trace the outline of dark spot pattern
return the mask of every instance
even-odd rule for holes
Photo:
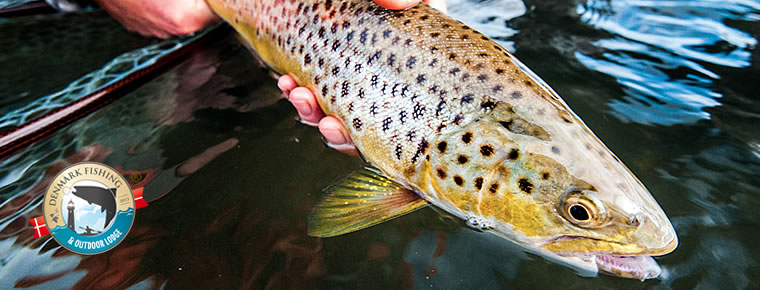
[[[468,161],[468,157],[464,155],[459,155],[457,158],[457,162],[461,165],[466,164]]]
[[[461,187],[462,185],[463,187],[464,182],[461,176],[457,175],[456,174],[453,178],[453,179],[455,183],[456,184]]]
[[[437,169],[436,170],[437,174],[439,178],[444,179],[447,177],[447,173],[443,169],[439,168]]]
[[[477,190],[481,190],[482,189],[483,181],[484,181],[482,177],[478,177],[474,179],[474,183],[475,187]]]
[[[480,154],[486,157],[490,157],[494,152],[494,148],[489,145],[482,145],[480,148]]]
[[[495,194],[497,192],[500,185],[498,183],[494,183],[490,185],[489,190],[490,193]]]
[[[520,154],[519,155],[519,151],[520,150],[512,148],[514,149],[511,149],[507,156],[509,160],[516,160],[518,159]]]
[[[438,143],[437,147],[440,153],[445,153],[448,145],[446,141],[442,141]]]
[[[520,178],[518,181],[518,186],[520,190],[528,194],[530,194],[532,191],[534,187],[534,185],[526,178]]]
[[[461,139],[465,144],[469,144],[471,142],[473,135],[473,134],[469,132],[465,132],[467,133],[463,134]]]

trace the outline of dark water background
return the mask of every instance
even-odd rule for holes
[[[643,282],[611,277],[580,278],[571,270],[526,253],[492,236],[467,230],[429,208],[362,231],[335,238],[319,239],[306,236],[306,216],[320,197],[321,189],[362,166],[360,162],[323,146],[316,129],[299,124],[290,105],[280,98],[274,83],[231,35],[194,53],[188,60],[122,99],[16,155],[0,162],[0,288],[91,286],[95,288],[129,287],[210,288],[475,288],[673,288],[730,289],[759,287],[760,177],[760,72],[757,38],[760,33],[760,1],[486,1],[450,0],[450,13],[501,42],[546,81],[649,188],[673,222],[681,243],[675,252],[657,259],[664,269],[660,278]],[[119,54],[143,44],[100,12],[82,15],[0,19],[3,110],[73,80]],[[144,187],[150,206],[137,212],[133,228],[123,243],[105,254],[87,257],[69,253],[48,237],[34,240],[28,219],[41,214],[41,197],[50,179],[66,165],[86,160],[100,161],[120,170],[135,187]],[[91,30],[108,31],[105,36],[73,37]],[[8,31],[20,29],[55,31],[38,35]],[[59,45],[48,47],[46,39],[67,39]],[[77,58],[93,60],[91,67],[77,65]],[[29,43],[40,43],[40,49],[18,50]],[[65,30],[75,20],[80,31]]]

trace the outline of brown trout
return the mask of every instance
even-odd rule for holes
[[[309,234],[320,237],[336,236],[371,226],[431,204],[465,221],[469,227],[503,237],[549,259],[575,268],[580,274],[593,275],[600,271],[614,275],[644,280],[658,276],[661,270],[651,256],[667,254],[677,246],[677,236],[666,215],[645,187],[552,90],[506,50],[482,34],[424,4],[401,11],[386,10],[367,0],[207,0],[212,9],[233,26],[262,61],[279,74],[288,74],[313,91],[325,113],[341,119],[366,162],[372,165],[329,188],[309,219]]]

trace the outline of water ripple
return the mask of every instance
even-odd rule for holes
[[[594,54],[575,53],[575,57],[587,67],[616,78],[626,95],[609,103],[615,116],[626,122],[666,125],[689,123],[702,119],[709,119],[710,115],[703,108],[718,106],[722,94],[715,90],[714,83],[720,76],[709,68],[716,65],[731,68],[742,68],[750,65],[751,51],[758,42],[751,34],[724,24],[728,20],[754,20],[760,18],[757,12],[760,8],[760,3],[748,1],[604,1],[590,0],[577,6],[576,10],[581,20],[601,30],[611,33],[612,37],[594,42],[594,46],[604,49],[602,53]]]

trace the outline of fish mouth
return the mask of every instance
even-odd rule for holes
[[[642,281],[649,279],[657,278],[661,272],[661,268],[653,257],[663,255],[672,252],[678,243],[676,238],[665,246],[660,248],[650,249],[636,253],[624,253],[606,252],[602,251],[598,252],[573,252],[555,253],[561,257],[580,259],[590,267],[596,268],[598,272],[613,276],[635,279]],[[596,239],[586,237],[565,236],[552,239],[552,242],[570,240],[594,240]],[[609,243],[618,243],[606,241]]]

